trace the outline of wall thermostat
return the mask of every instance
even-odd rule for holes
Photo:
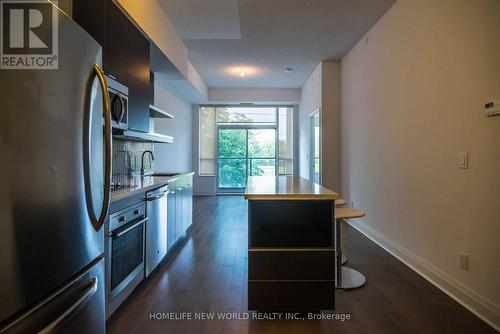
[[[490,101],[485,103],[484,107],[487,113],[487,116],[490,117],[495,116],[499,116],[500,114],[500,100],[495,100],[497,101]]]

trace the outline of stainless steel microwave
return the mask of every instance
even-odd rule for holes
[[[120,83],[114,78],[110,76],[106,76],[111,112],[111,118],[112,128],[115,128],[127,130],[128,128],[128,87],[127,87]]]

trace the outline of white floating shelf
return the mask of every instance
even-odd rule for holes
[[[166,118],[173,119],[174,117],[175,116],[155,106],[150,104],[149,106],[150,112],[150,117],[153,118]]]
[[[174,137],[160,134],[152,132],[146,133],[130,130],[121,130],[113,132],[113,137],[118,138],[129,140],[147,142],[159,143],[172,144],[174,143]]]

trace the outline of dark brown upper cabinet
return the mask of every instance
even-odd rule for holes
[[[150,74],[150,42],[112,0],[74,0],[73,7],[73,19],[79,24],[103,46],[103,68],[104,72],[129,88],[129,110],[128,127],[132,130],[144,132],[149,132],[149,106],[151,97]]]
[[[73,0],[72,5],[72,15],[73,19],[97,41],[100,45],[104,47],[105,33],[105,7],[106,1],[102,0]]]

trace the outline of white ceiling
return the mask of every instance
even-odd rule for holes
[[[188,49],[190,60],[209,87],[301,87],[320,61],[341,59],[348,51],[386,11],[395,0],[158,0]],[[245,78],[239,75],[240,68],[246,72]],[[284,73],[286,67],[294,68],[292,72]]]
[[[174,26],[176,31],[182,39],[241,39],[238,10],[238,0],[158,0],[161,6]]]

